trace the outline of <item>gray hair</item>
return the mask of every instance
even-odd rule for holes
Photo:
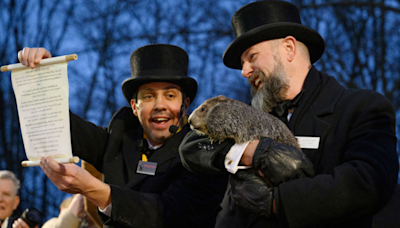
[[[17,195],[20,188],[20,182],[17,178],[14,173],[8,170],[0,170],[0,179],[6,179],[10,180],[14,183],[15,189],[15,194]]]

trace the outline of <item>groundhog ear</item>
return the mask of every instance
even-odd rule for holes
[[[227,99],[225,96],[221,95],[217,96],[219,102],[223,102],[228,100]]]

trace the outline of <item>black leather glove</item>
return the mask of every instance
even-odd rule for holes
[[[225,156],[229,151],[231,147],[235,143],[233,139],[227,139],[222,142],[213,142],[212,144],[208,136],[201,136],[194,131],[190,131],[185,137],[180,144],[179,151],[182,163],[184,167],[193,172],[201,174],[227,174],[226,167],[225,169],[224,162]]]
[[[303,152],[292,146],[288,146],[283,144],[277,143],[270,138],[262,138],[259,143],[253,156],[252,166],[255,170],[259,170],[260,174],[270,181],[274,186],[287,181],[303,177],[312,177],[315,175],[312,163],[306,156]]]
[[[239,207],[248,212],[259,215],[269,218],[273,212],[273,211],[274,188],[268,186],[266,182],[256,175],[252,169],[245,170],[238,170],[235,175],[231,175],[230,181],[232,198],[235,206]]]

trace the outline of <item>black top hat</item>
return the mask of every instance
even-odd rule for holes
[[[186,96],[190,98],[190,102],[192,103],[197,93],[197,83],[194,79],[187,76],[188,66],[188,55],[184,50],[176,46],[163,44],[152,44],[139,48],[133,52],[130,59],[131,69],[131,78],[125,80],[122,84],[122,90],[125,97],[128,102],[129,103],[140,86],[147,83],[156,82],[168,82],[176,84],[180,86]]]
[[[232,24],[235,34],[236,39],[228,46],[223,55],[223,62],[228,67],[236,69],[241,69],[242,67],[240,58],[243,52],[248,48],[260,42],[273,39],[282,38],[290,35],[302,42],[308,47],[310,54],[310,58],[312,63],[316,62],[322,55],[325,48],[325,44],[323,38],[315,31],[301,24],[301,21],[299,11],[296,6],[290,3],[282,1],[258,1],[247,5],[238,10],[233,16],[232,20]]]

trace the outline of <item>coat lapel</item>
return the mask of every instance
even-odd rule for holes
[[[142,154],[139,150],[138,148],[140,143],[142,139],[142,137],[133,137],[128,134],[124,134],[122,151],[124,159],[123,159],[126,169],[127,175],[123,175],[128,178],[124,182],[127,183],[137,179],[142,176],[136,174],[137,165],[142,158]]]
[[[327,121],[325,117],[333,113],[335,105],[343,92],[344,92],[344,88],[331,77],[318,71],[313,66],[308,75],[304,84],[305,93],[300,105],[295,111],[291,119],[288,124],[295,136],[318,137],[320,140],[318,149],[303,149],[303,151],[314,164],[314,169],[318,169],[323,149],[323,147],[328,132],[332,125]]]

